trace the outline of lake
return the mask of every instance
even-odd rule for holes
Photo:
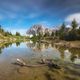
[[[0,80],[80,80],[80,49],[67,49],[69,48],[54,45],[54,43],[50,44],[46,43],[40,43],[36,42],[34,43],[31,41],[27,41],[29,42],[25,42],[19,43],[20,42],[14,43],[5,43],[0,49]],[[53,66],[53,68],[48,66],[36,67],[32,68],[34,67],[26,67],[14,64],[16,61],[17,63],[17,58],[24,60],[27,64],[36,65],[42,60],[40,59],[49,59],[53,60],[56,64],[60,65],[61,69],[55,69]]]

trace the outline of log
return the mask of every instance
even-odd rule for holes
[[[21,66],[30,67],[38,67],[47,66],[51,68],[61,69],[60,68],[60,66],[56,64],[55,64],[50,60],[49,62],[47,59],[47,61],[43,59],[42,58],[42,62],[38,64],[33,64],[35,65],[31,64],[27,64],[23,61],[21,59],[17,59],[17,63],[14,63]]]

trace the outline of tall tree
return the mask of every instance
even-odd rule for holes
[[[59,36],[62,40],[65,35],[65,29],[66,27],[64,23],[63,23],[60,28],[59,32]]]
[[[71,24],[72,28],[72,30],[75,30],[78,26],[78,25],[75,19],[74,19]]]
[[[16,32],[16,36],[20,36],[20,33],[18,32]]]

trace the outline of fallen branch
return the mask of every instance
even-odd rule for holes
[[[52,61],[48,60],[50,61],[41,60],[43,61],[38,63],[40,64],[34,64],[36,65],[30,64],[26,64],[23,60],[19,59],[18,58],[16,63],[14,63],[14,64],[27,67],[38,67],[47,66],[51,68],[54,67],[52,68],[60,69],[60,66],[56,64],[55,65]]]

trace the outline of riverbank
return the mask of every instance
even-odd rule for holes
[[[2,47],[6,44],[14,43],[19,42],[25,42],[27,40],[25,36],[10,36],[6,37],[0,37],[0,47]]]

